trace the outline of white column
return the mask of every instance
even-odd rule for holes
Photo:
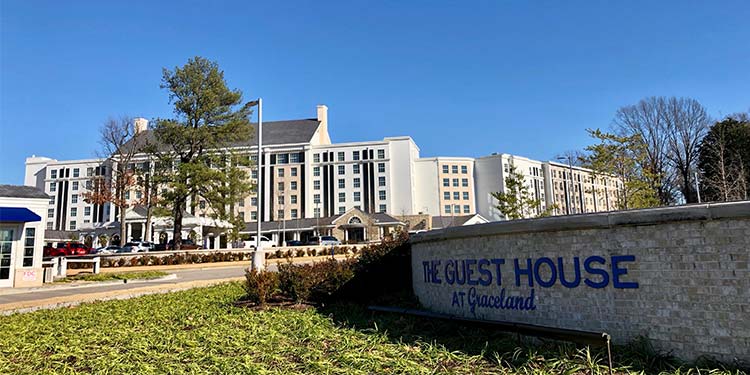
[[[142,241],[147,241],[147,239],[143,237],[145,237],[145,232],[146,224],[145,222],[141,224],[140,237]]]
[[[132,225],[131,223],[127,223],[126,226],[126,237],[125,239],[121,239],[122,245],[123,245],[128,242],[129,242],[132,235]]]

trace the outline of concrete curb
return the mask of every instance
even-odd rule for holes
[[[107,286],[112,285],[129,284],[146,283],[164,281],[177,279],[177,275],[173,273],[162,277],[151,279],[116,280],[102,281],[89,281],[68,283],[54,284],[48,286],[28,288],[9,288],[6,290],[0,290],[0,296],[5,295],[12,295],[60,290],[81,289],[86,288]]]
[[[128,299],[153,294],[161,294],[215,285],[223,283],[244,280],[244,277],[233,277],[223,279],[203,280],[172,284],[162,285],[148,286],[140,288],[114,291],[102,292],[83,295],[76,295],[50,298],[46,299],[4,304],[0,304],[0,315],[10,315],[16,313],[22,313],[34,311],[42,309],[51,309],[75,306],[85,303],[100,301]]]

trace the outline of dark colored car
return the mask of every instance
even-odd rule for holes
[[[182,239],[181,244],[181,250],[194,250],[203,248],[199,245],[195,244],[192,240],[188,239]],[[154,249],[155,251],[174,250],[174,240],[170,240],[167,244],[157,244]]]
[[[307,244],[302,241],[294,240],[290,241],[287,241],[286,245],[289,246],[304,246]]]

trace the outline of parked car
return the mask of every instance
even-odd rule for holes
[[[151,250],[152,246],[153,245],[149,242],[139,241],[132,241],[127,243],[122,247],[130,247],[134,250],[131,252],[146,252]]]
[[[290,241],[287,241],[287,246],[292,246],[290,247],[299,246],[304,246],[307,244],[302,241],[294,240]]]
[[[308,243],[309,245],[320,246],[337,246],[341,245],[341,241],[336,238],[332,236],[315,236],[311,237]]]
[[[43,249],[43,256],[47,257],[70,256],[74,256],[87,255],[91,250],[90,248],[79,242],[71,241],[69,242],[64,242],[58,243],[56,247],[53,248],[48,246]]]
[[[181,250],[192,250],[201,249],[202,246],[195,244],[192,240],[188,239],[181,239]],[[174,250],[174,240],[170,240],[167,244],[160,244],[153,249],[158,250]]]
[[[121,248],[122,247],[114,245],[110,245],[108,246],[102,247],[92,250],[91,253],[93,254],[108,255],[117,253]]]
[[[117,250],[116,251],[117,254],[124,253],[132,253],[139,252],[137,247],[132,246],[134,245],[127,244],[126,245],[122,247]]]
[[[260,245],[261,249],[270,247],[274,247],[277,245],[276,244],[264,236],[260,236]],[[255,250],[256,246],[257,240],[256,241],[257,236],[251,236],[249,240],[244,243],[250,248]]]

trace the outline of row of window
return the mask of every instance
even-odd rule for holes
[[[380,204],[378,207],[378,212],[381,213],[385,213],[387,209],[387,205],[385,204]],[[314,217],[321,217],[321,209],[319,208],[314,208]],[[338,214],[343,214],[346,212],[346,208],[343,206],[339,206],[338,209]],[[362,209],[360,205],[356,205],[352,207],[360,210]]]
[[[290,175],[291,177],[295,177],[298,176],[298,169],[297,167],[294,167],[290,168]],[[277,176],[280,177],[285,177],[285,169],[283,169],[279,168],[278,170],[277,168]],[[257,178],[257,174],[256,173],[256,177],[253,178]]]
[[[71,209],[70,207],[70,217],[76,217],[78,212],[77,208],[76,207],[72,207]],[[85,206],[84,209],[84,216],[91,216],[91,207],[89,206]],[[54,216],[54,209],[49,207],[48,212],[48,218],[53,218]]]
[[[88,167],[86,170],[86,176],[89,177],[94,176],[95,171],[95,167]],[[50,178],[55,180],[58,176],[58,169],[50,169]],[[72,168],[72,177],[76,178],[80,177],[80,168]],[[106,175],[106,169],[105,165],[100,167],[96,167],[100,170],[96,172],[100,175]],[[60,178],[64,177],[63,174],[64,169],[59,169]]]
[[[361,192],[353,192],[353,198],[352,196],[354,202],[361,202]],[[387,196],[386,191],[380,190],[378,193],[378,200],[386,200]],[[321,194],[313,194],[313,203],[317,204],[321,203]],[[338,196],[338,201],[342,203],[346,201],[346,193],[341,192]]]
[[[352,170],[353,174],[361,174],[361,166],[358,164],[352,164]],[[346,166],[344,165],[337,166],[337,171],[338,175],[342,175],[346,173]],[[319,177],[321,173],[320,167],[315,166],[317,167],[313,167],[313,176]],[[385,163],[378,163],[378,173],[385,173]]]
[[[460,173],[459,172],[459,165],[443,165],[442,168],[442,172],[445,174],[451,173],[456,174]],[[468,172],[468,167],[465,165],[461,165],[460,168],[461,174],[467,174]]]
[[[448,179],[450,178],[443,178],[443,187],[450,187],[451,185],[454,187],[459,187],[459,180],[458,178]],[[469,186],[469,182],[468,178],[462,178],[461,180],[460,178],[460,183],[462,187],[467,187]]]
[[[337,152],[337,156],[336,160],[340,162],[345,161],[345,152],[341,151]],[[360,160],[360,151],[352,151],[352,159],[350,160],[356,161]],[[385,150],[380,148],[377,152],[377,159],[385,159]],[[320,153],[314,153],[313,156],[313,162],[318,163],[320,162]]]
[[[453,213],[456,214],[461,213],[461,206],[459,205],[445,205],[444,208],[444,212],[445,214],[449,214]],[[463,205],[463,213],[466,214],[470,214],[470,206],[468,205]]]
[[[453,200],[461,200],[461,199],[465,200],[469,200],[469,192],[453,192]],[[451,198],[451,193],[449,192],[444,192],[444,200],[450,200]]]

